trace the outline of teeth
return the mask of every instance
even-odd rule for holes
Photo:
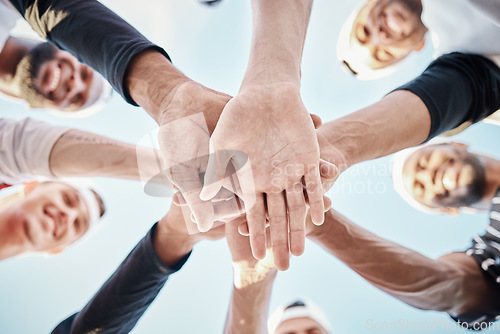
[[[396,33],[400,34],[402,32],[402,28],[392,17],[388,17],[386,21],[389,28],[390,29]]]
[[[49,86],[49,91],[53,91],[57,88],[61,75],[61,68],[59,67],[58,66],[54,72],[53,78]]]

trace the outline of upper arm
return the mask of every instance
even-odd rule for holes
[[[496,285],[490,277],[486,276],[479,263],[473,257],[461,252],[445,254],[437,260],[454,268],[461,279],[461,287],[457,292],[459,295],[459,303],[451,312],[459,314],[479,313],[484,314],[500,313],[500,286]]]
[[[500,108],[500,68],[490,60],[479,55],[452,53],[440,57],[433,62],[421,75],[410,82],[398,88],[398,90],[408,90],[419,96],[426,106],[431,117],[431,129],[428,139],[454,128],[467,121],[476,122],[488,116]]]

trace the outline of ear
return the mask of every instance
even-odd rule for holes
[[[468,151],[468,147],[470,147],[466,144],[457,142],[450,142],[449,144],[455,147],[456,148],[462,149]]]
[[[60,247],[46,251],[46,253],[53,255],[56,255],[61,253],[66,249],[63,247]]]
[[[24,194],[26,195],[32,191],[39,183],[38,181],[32,181],[25,184],[23,190]]]
[[[452,216],[458,216],[460,213],[460,209],[455,207],[443,207],[438,209],[439,212]]]
[[[413,49],[416,51],[421,51],[425,45],[426,43],[426,41],[425,36],[422,41]]]

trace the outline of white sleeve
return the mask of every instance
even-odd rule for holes
[[[5,0],[0,0],[0,53],[3,48],[8,38],[9,38],[10,32],[14,27],[18,18],[21,18],[21,16],[14,8],[11,3]]]
[[[13,184],[23,182],[31,179],[35,176],[42,176],[53,177],[49,164],[49,158],[53,147],[60,137],[71,128],[65,127],[55,126],[39,121],[28,118],[20,121],[2,118],[0,118],[0,184]]]
[[[500,0],[469,0],[469,2],[485,15],[487,19],[494,23],[498,26],[500,26]]]

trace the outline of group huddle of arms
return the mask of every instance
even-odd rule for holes
[[[495,112],[500,106],[500,69],[488,58],[474,54],[454,53],[443,55],[431,63],[422,75],[391,92],[374,104],[343,117],[323,124],[317,116],[310,115],[300,98],[300,62],[313,1],[252,1],[253,32],[248,66],[237,95],[233,97],[210,89],[190,79],[176,68],[165,50],[149,41],[132,27],[97,1],[9,1],[39,34],[60,48],[68,51],[100,73],[128,103],[142,107],[159,125],[159,151],[134,146],[90,133],[68,128],[53,127],[30,120],[17,122],[1,119],[2,142],[16,144],[1,152],[2,182],[9,183],[33,176],[105,176],[129,179],[139,179],[165,172],[164,182],[178,191],[168,214],[154,226],[83,309],[57,326],[52,333],[129,332],[172,274],[182,268],[198,240],[226,238],[233,257],[234,286],[225,328],[228,333],[258,333],[267,331],[267,313],[272,286],[277,270],[288,270],[290,255],[298,256],[303,253],[307,236],[378,288],[415,307],[449,312],[457,320],[471,323],[493,321],[499,313],[498,258],[497,239],[488,240],[488,257],[479,259],[485,246],[477,246],[467,253],[452,253],[435,260],[378,237],[359,227],[332,209],[330,200],[324,196],[341,172],[360,162],[388,155],[419,144],[468,122],[475,123]],[[32,144],[45,143],[36,159],[27,155]],[[139,170],[137,160],[150,161],[151,170]],[[477,264],[488,259],[494,262],[485,268]],[[385,268],[368,265],[383,260]]]

